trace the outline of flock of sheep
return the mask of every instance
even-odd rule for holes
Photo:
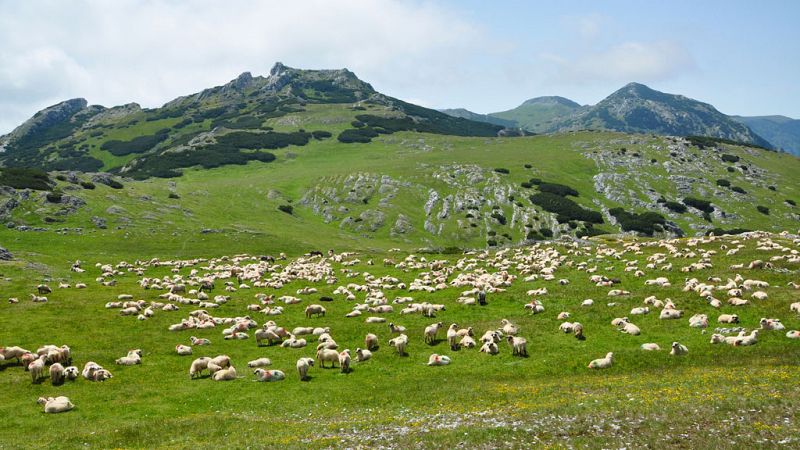
[[[314,357],[300,357],[294,366],[300,380],[308,380],[312,367],[338,367],[343,374],[353,370],[353,363],[368,362],[379,347],[378,336],[372,332],[365,333],[363,345],[352,351],[337,344],[330,326],[300,326],[289,329],[278,324],[282,316],[301,311],[307,321],[324,322],[328,310],[320,302],[348,302],[353,308],[344,317],[367,324],[385,324],[392,338],[387,342],[399,356],[407,356],[413,339],[432,345],[438,344],[438,335],[444,332],[450,350],[477,348],[479,352],[494,355],[505,345],[513,356],[528,357],[527,341],[518,325],[507,319],[496,320],[497,325],[479,335],[471,328],[432,319],[420,337],[411,335],[404,326],[384,317],[396,314],[399,322],[406,314],[432,318],[448,315],[448,305],[414,300],[439,291],[458,289],[461,293],[452,296],[460,308],[487,304],[494,294],[504,292],[515,282],[547,284],[528,291],[519,308],[534,315],[545,314],[548,291],[571,284],[569,279],[555,277],[559,268],[568,267],[585,273],[594,286],[608,289],[609,306],[617,305],[617,299],[634,295],[618,286],[622,281],[602,274],[619,265],[649,286],[671,287],[670,272],[673,280],[682,279],[684,296],[680,301],[649,296],[627,316],[615,318],[610,324],[629,336],[643,333],[634,318],[657,312],[660,320],[681,320],[697,299],[714,308],[737,308],[769,298],[770,283],[740,275],[724,280],[714,276],[699,280],[692,272],[713,268],[713,257],[721,253],[731,257],[741,250],[746,240],[755,240],[757,250],[767,252],[770,258],[732,266],[728,269],[754,275],[778,262],[800,264],[800,239],[789,240],[785,233],[780,241],[768,233],[755,232],[733,238],[708,237],[679,240],[628,241],[620,247],[574,242],[553,246],[538,244],[531,247],[468,253],[456,261],[434,260],[411,254],[398,261],[387,257],[382,266],[416,275],[407,283],[391,275],[377,276],[351,268],[359,264],[374,265],[372,260],[362,262],[355,253],[314,252],[293,260],[239,255],[228,257],[174,261],[155,260],[96,265],[101,274],[95,279],[98,286],[115,286],[118,278],[134,274],[141,290],[161,292],[154,301],[136,300],[137,294],[120,294],[104,307],[143,322],[158,314],[177,314],[186,308],[186,315],[167,329],[172,332],[215,329],[227,340],[248,340],[289,349],[314,348]],[[68,345],[48,345],[30,351],[18,346],[0,347],[0,362],[15,360],[30,374],[34,384],[49,375],[54,386],[80,378],[98,383],[113,377],[112,373],[93,361],[86,362],[82,370],[72,364],[73,355]],[[764,318],[747,328],[717,328],[710,338],[710,344],[755,345],[761,332],[786,330],[779,318]],[[189,378],[209,377],[212,381],[228,381],[242,378],[228,355],[199,356],[188,365]],[[270,368],[271,359],[262,357],[246,363],[257,382],[284,381],[286,372]],[[234,292],[253,292],[253,302],[242,308],[242,315],[231,317],[212,313],[231,300]],[[555,332],[571,333],[579,340],[587,339],[583,324],[569,319],[582,313],[561,310],[556,317],[563,322]],[[189,336],[188,343],[175,346],[177,356],[191,356],[212,344],[210,339]],[[47,413],[67,412],[74,407],[67,397],[43,398],[38,399]],[[133,366],[141,364],[143,351],[135,348],[115,361],[116,365]],[[707,314],[698,312],[689,318],[688,325],[705,333],[711,322]],[[313,285],[337,285],[330,296],[318,296],[319,303],[298,306],[319,292]],[[614,364],[614,352],[588,363],[589,369],[606,369]],[[450,365],[452,357],[434,353],[428,357],[427,366]],[[46,302],[53,289],[40,284],[31,301]],[[715,319],[722,325],[739,324],[739,316],[727,311]],[[672,341],[669,354],[678,357],[690,353],[686,345]],[[577,310],[590,310],[596,303],[592,298],[575,302]],[[307,284],[293,295],[281,294],[289,283]],[[158,269],[170,269],[171,275],[153,278],[146,273]],[[649,342],[640,346],[643,351],[660,351],[659,343]],[[791,313],[800,313],[800,301],[786,305]],[[786,331],[787,338],[800,339],[799,330]],[[85,272],[78,261],[72,268],[74,272]],[[643,248],[656,249],[646,258]],[[256,315],[264,315],[264,322],[260,327]],[[662,275],[647,280],[647,272]],[[62,282],[58,288],[68,289],[72,286]],[[799,289],[800,285],[789,282],[790,288]],[[341,277],[353,281],[342,284]]]

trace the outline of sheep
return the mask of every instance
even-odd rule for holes
[[[628,317],[623,317],[619,318],[619,317],[612,320],[611,323],[612,326],[618,326],[616,327],[622,326],[622,324],[626,323],[629,321]]]
[[[288,338],[281,343],[281,347],[287,348],[299,348],[306,347],[307,343],[306,339],[302,338],[298,339],[294,335],[290,335]]]
[[[40,405],[44,406],[44,413],[59,413],[66,412],[71,410],[75,407],[68,398],[63,396],[52,398],[54,397],[39,397],[37,401]]]
[[[545,309],[542,303],[538,300],[534,300],[524,305],[524,309],[530,310],[531,314],[537,314],[541,313],[545,311]]]
[[[372,356],[372,352],[368,350],[359,348],[357,348],[356,351],[356,360],[359,362],[363,362],[369,360]]]
[[[583,333],[583,325],[578,322],[574,322],[573,325],[573,333],[576,338],[577,339],[581,341],[585,340],[586,338]]]
[[[502,319],[501,322],[501,331],[506,335],[514,335],[518,334],[519,330],[519,328],[508,320],[506,319]]]
[[[650,351],[660,351],[661,349],[659,345],[655,343],[645,343],[640,346],[641,350]]]
[[[664,307],[666,308],[662,309],[659,318],[662,320],[679,319],[683,314],[682,310],[673,309]]]
[[[489,342],[484,342],[480,349],[479,348],[479,352],[488,353],[486,354],[494,355],[499,353],[499,348],[496,343],[492,341],[487,341]]]
[[[634,307],[630,312],[631,315],[644,315],[649,314],[651,308],[647,307]]]
[[[228,381],[233,380],[237,378],[237,373],[235,367],[232,365],[226,368],[223,368],[213,373],[211,377],[213,381]]]
[[[37,382],[44,376],[44,372],[46,360],[46,355],[41,355],[27,366],[31,376],[33,384]]]
[[[55,363],[50,366],[49,372],[52,385],[59,385],[63,384],[65,377],[64,373],[65,369],[60,363]]]
[[[424,343],[432,345],[436,343],[436,335],[441,327],[443,326],[443,322],[440,322],[427,326],[424,331]]]
[[[447,338],[450,348],[454,351],[458,350],[458,345],[456,340],[458,336],[457,330],[458,326],[455,322],[449,326],[447,333]]]
[[[620,330],[621,332],[635,336],[637,336],[641,334],[640,328],[632,323],[628,322],[625,323],[620,326]]]
[[[765,330],[770,330],[781,331],[785,329],[784,325],[780,321],[779,319],[773,319],[761,318],[759,323],[761,328]]]
[[[77,367],[74,366],[70,366],[65,368],[64,372],[64,376],[66,380],[68,380],[73,381],[77,379],[80,373]]]
[[[790,311],[800,313],[800,302],[796,302],[791,304],[790,305]]]
[[[473,337],[466,335],[468,336],[463,336],[459,343],[459,346],[465,348],[473,348],[477,345]]]
[[[527,348],[527,341],[524,337],[511,336],[507,336],[507,341],[512,349],[512,355],[515,356],[528,357]]]
[[[786,337],[790,339],[800,339],[800,331],[796,330],[791,330],[786,333]]]
[[[762,291],[756,291],[751,294],[751,298],[752,298],[756,300],[765,300],[768,298],[768,294],[766,292]]]
[[[92,381],[98,382],[102,382],[108,379],[113,378],[113,376],[110,371],[101,368],[101,369],[95,371],[90,379]]]
[[[610,368],[613,363],[613,352],[608,352],[604,358],[596,359],[592,361],[588,364],[588,368],[593,369],[603,369]]]
[[[734,324],[739,323],[739,316],[735,314],[723,314],[718,317],[718,321],[719,323],[723,323]]]
[[[0,355],[4,356],[5,361],[14,358],[19,362],[21,361],[20,359],[23,355],[32,353],[30,351],[20,347],[16,346],[12,346],[8,347],[0,347]]]
[[[450,364],[451,361],[449,357],[445,355],[439,355],[434,353],[430,355],[427,365],[430,366],[442,366]]]
[[[367,350],[374,350],[378,348],[378,338],[375,334],[371,333],[368,333],[365,337],[365,346]]]
[[[564,322],[559,326],[559,330],[565,333],[566,334],[572,333],[573,331],[573,323],[571,322]]]
[[[273,329],[263,329],[255,331],[254,335],[257,345],[257,346],[261,346],[262,341],[266,340],[269,343],[267,344],[272,346],[273,342],[282,342],[282,337],[277,334]]]
[[[749,304],[749,300],[744,299],[736,297],[733,297],[728,299],[728,304],[732,305],[733,306],[744,306]]]
[[[312,304],[305,308],[305,314],[306,318],[310,318],[313,316],[321,317],[320,316],[324,317],[326,313],[326,309],[321,305],[316,304]]]
[[[570,317],[570,313],[568,312],[562,312],[557,316],[557,320],[565,320],[569,318]]]
[[[248,368],[256,368],[265,367],[271,365],[271,361],[269,358],[263,357],[248,362],[247,364]]]
[[[350,368],[351,360],[350,349],[345,349],[344,351],[340,352],[338,357],[341,370],[341,373],[349,373],[351,369]]]
[[[130,350],[126,356],[116,359],[115,363],[119,365],[134,365],[141,364],[142,351],[138,349],[134,350]]]
[[[388,326],[389,326],[390,334],[401,334],[405,333],[406,329],[406,327],[398,325],[396,325],[393,323],[389,323]]]
[[[285,379],[285,373],[279,370],[266,370],[259,368],[255,369],[253,373],[255,374],[257,381],[262,382],[268,382],[281,381]]]
[[[584,307],[590,307],[594,304],[594,300],[592,299],[586,299],[582,301],[581,306]]]
[[[758,329],[751,331],[750,335],[740,336],[738,340],[733,344],[736,346],[750,346],[756,344],[759,333]]]
[[[180,356],[185,356],[192,355],[192,347],[180,344],[175,347],[176,353]]]
[[[689,323],[690,327],[697,328],[708,328],[708,318],[706,314],[695,314],[689,319]]]
[[[191,345],[196,346],[201,346],[210,345],[211,343],[210,339],[204,338],[198,338],[194,336],[190,336],[190,339]]]
[[[314,327],[297,327],[295,328],[294,328],[291,334],[297,336],[308,335],[313,333]]]
[[[372,317],[368,317],[365,321],[365,323],[382,323],[386,322],[386,319],[381,317],[370,316]]]
[[[190,378],[200,377],[202,375],[202,371],[208,369],[208,366],[212,359],[208,357],[201,357],[194,360],[191,365],[189,372]]]
[[[678,342],[673,342],[671,348],[670,355],[673,356],[683,356],[688,354],[688,349],[685,345],[681,344]]]
[[[331,368],[335,367],[339,360],[339,353],[335,350],[323,348],[318,350],[317,349],[316,358],[322,368],[325,368],[325,362],[331,362]]]
[[[309,368],[314,366],[314,359],[306,357],[298,359],[296,366],[299,375],[300,381],[306,381],[308,378],[308,372]]]
[[[389,345],[395,347],[397,351],[400,356],[406,356],[406,348],[408,344],[408,338],[406,334],[402,334],[394,338],[389,341]]]

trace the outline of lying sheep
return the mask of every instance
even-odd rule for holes
[[[621,332],[635,336],[637,336],[641,334],[640,328],[632,323],[628,322],[625,322],[625,323],[621,325],[620,330]]]
[[[683,356],[688,354],[688,349],[685,345],[681,344],[678,342],[673,342],[671,348],[670,356]]]
[[[406,334],[402,334],[389,341],[389,345],[395,347],[397,351],[400,356],[406,356],[406,350],[408,343],[408,338]]]
[[[499,349],[498,344],[492,341],[487,341],[489,342],[484,342],[480,349],[479,348],[479,352],[488,353],[486,354],[494,355],[499,353]]]
[[[650,351],[657,351],[661,350],[660,346],[658,344],[654,343],[645,343],[640,346],[641,350]]]
[[[116,359],[115,363],[119,365],[129,365],[127,366],[141,364],[142,351],[138,349],[130,350],[126,356]]]
[[[708,318],[706,314],[696,314],[689,319],[689,323],[690,327],[695,328],[708,328]]]
[[[359,348],[357,348],[356,351],[356,360],[359,362],[363,362],[369,360],[372,356],[372,352],[368,350]]]
[[[228,367],[220,369],[213,373],[211,377],[213,381],[229,381],[237,379],[237,374],[236,370],[233,365]]]
[[[514,335],[518,334],[519,330],[519,328],[508,320],[506,319],[502,319],[501,322],[501,328],[500,330],[506,335]]]
[[[791,330],[786,333],[786,337],[790,339],[800,339],[800,331],[796,330]]]
[[[573,323],[571,322],[564,322],[559,326],[559,330],[566,334],[574,332],[573,331]]]
[[[524,337],[511,336],[507,336],[507,340],[512,350],[512,355],[515,356],[528,357],[527,348],[527,341]]]
[[[256,368],[265,367],[271,365],[271,361],[269,358],[263,357],[248,362],[247,365],[250,368]]]
[[[739,323],[739,319],[738,315],[734,314],[723,314],[718,317],[718,322],[721,323],[725,323],[732,324]]]
[[[389,323],[388,326],[389,326],[390,334],[401,334],[405,333],[406,329],[406,327],[398,325],[396,325],[393,323]]]
[[[65,368],[64,372],[64,376],[66,380],[68,380],[73,381],[77,379],[80,374],[80,373],[77,367],[73,366],[70,366]]]
[[[308,378],[308,371],[310,367],[313,367],[314,363],[314,359],[306,357],[305,358],[301,358],[297,360],[296,367],[301,381],[306,381]]]
[[[196,346],[201,346],[210,345],[211,343],[210,339],[204,338],[198,338],[194,336],[190,336],[190,339],[191,345]]]
[[[781,323],[779,319],[773,319],[761,318],[759,323],[761,328],[762,329],[766,330],[781,331],[785,329],[785,326]]]
[[[476,347],[476,342],[472,336],[466,335],[467,336],[463,336],[459,343],[459,347],[468,348],[472,348]]]
[[[609,352],[604,358],[596,359],[592,361],[588,364],[588,368],[593,369],[603,369],[610,368],[613,363],[613,352]]]
[[[631,315],[644,315],[649,314],[651,308],[647,307],[634,307],[630,312]]]
[[[759,330],[756,329],[751,332],[750,335],[740,336],[738,340],[733,344],[736,346],[748,346],[755,345],[758,340]]]
[[[301,348],[306,347],[307,343],[306,339],[302,338],[298,339],[294,335],[290,335],[288,338],[281,343],[281,347],[286,348]]]
[[[800,313],[800,302],[796,302],[791,304],[790,305],[790,311]]]
[[[279,370],[266,370],[259,368],[254,370],[253,374],[254,373],[256,377],[256,381],[263,382],[268,382],[281,381],[285,379],[285,373]]]
[[[678,319],[683,316],[683,311],[675,309],[667,309],[666,306],[663,310],[662,308],[659,318],[663,320]]]
[[[177,354],[181,356],[185,356],[192,355],[192,347],[191,347],[184,345],[178,344],[175,348]]]
[[[434,354],[430,355],[427,365],[430,366],[442,366],[450,364],[451,361],[449,357],[445,355],[440,355],[434,353]]]
[[[66,412],[71,410],[75,407],[68,398],[63,396],[52,398],[54,397],[38,397],[37,403],[44,406],[44,413],[59,413]]]
[[[585,340],[586,339],[583,332],[583,325],[578,322],[574,322],[573,325],[573,333],[576,338],[577,339],[581,341]]]

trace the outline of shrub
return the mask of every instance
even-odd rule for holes
[[[294,214],[293,213],[293,206],[291,205],[285,204],[287,205],[280,205],[278,206],[278,210],[279,210],[290,215]]]
[[[702,216],[704,220],[710,223],[712,222],[712,217],[710,213],[708,212],[703,212],[703,216]]]
[[[553,232],[551,229],[544,227],[543,227],[539,229],[539,233],[546,238],[552,238],[553,236]]]
[[[357,129],[347,129],[340,133],[337,139],[343,143],[369,143],[371,139],[378,136],[378,132],[368,127]]]
[[[531,230],[527,233],[526,238],[528,240],[543,240],[544,238],[538,232],[534,230]]]
[[[683,199],[683,203],[688,206],[690,206],[705,212],[710,213],[714,211],[714,208],[709,201],[704,200],[691,197],[687,197]]]
[[[494,239],[491,239],[487,240],[487,245],[491,247],[493,247],[497,246],[497,241]]]
[[[649,161],[652,163],[657,163],[657,159],[653,158]]]
[[[508,169],[504,168],[495,168],[494,171],[498,173],[505,174],[509,174],[510,172]]]
[[[17,189],[49,190],[52,186],[52,182],[44,171],[38,169],[28,168],[0,168],[0,185],[8,186]]]
[[[488,235],[494,237],[492,236],[496,236],[496,232],[497,231],[491,230],[487,232]]]
[[[534,186],[531,183],[527,182],[522,182],[521,185],[521,187],[528,189],[532,188]]]
[[[524,167],[527,169],[531,169],[532,167],[532,165],[530,164],[524,164]]]
[[[742,194],[747,194],[747,192],[742,188],[738,186],[734,186],[730,188],[733,191]]]
[[[630,213],[619,207],[610,209],[609,212],[613,217],[615,217],[624,231],[636,231],[647,235],[652,236],[654,232],[663,230],[662,226],[667,222],[662,215],[655,212],[647,212],[639,214],[635,213]]]
[[[62,174],[58,174],[57,176],[56,174],[56,179],[60,181],[67,181],[67,177],[66,176]]]
[[[772,191],[776,191],[777,190],[776,186],[772,185],[768,186],[768,189]]]
[[[47,192],[46,197],[47,201],[51,203],[60,203],[62,199],[63,194],[61,192],[57,191]]]
[[[758,205],[756,208],[759,212],[763,214],[768,215],[770,214],[770,212],[769,208],[766,207],[761,205]]]
[[[728,168],[727,166],[727,171],[731,173],[735,172],[735,168],[730,166]]]
[[[122,156],[135,153],[143,153],[151,149],[161,142],[167,139],[169,133],[169,129],[162,129],[151,135],[138,136],[129,141],[110,140],[103,143],[100,148],[107,151],[113,155],[118,156]]]
[[[792,206],[796,206],[796,202],[794,200],[790,199],[786,199],[785,202],[790,205]]]
[[[178,194],[174,192],[170,192],[168,196],[168,198],[173,199],[178,199],[181,197]]]
[[[107,183],[106,184],[110,187],[114,189],[121,189],[125,186],[123,184],[113,179],[109,179]]]
[[[576,190],[568,186],[561,184],[553,183],[549,183],[541,182],[538,187],[541,192],[546,192],[561,196],[563,197],[568,195],[571,196],[577,196],[580,194]]]
[[[505,225],[507,221],[506,217],[501,213],[503,212],[492,212],[491,217],[495,219],[501,225]]]
[[[729,187],[731,184],[729,180],[725,179],[719,179],[715,181],[717,185],[723,187]]]
[[[730,163],[735,163],[739,161],[740,159],[738,156],[729,154],[722,154],[721,157],[722,161]]]
[[[598,212],[589,210],[582,207],[570,199],[554,194],[547,192],[540,192],[529,197],[532,203],[540,206],[547,211],[558,214],[558,222],[565,223],[571,220],[576,220],[594,223],[603,223],[602,215]]]
[[[81,181],[80,184],[83,188],[88,190],[92,190],[96,188],[95,184],[89,181]]]
[[[664,206],[670,210],[677,213],[684,213],[687,211],[687,207],[684,204],[672,201],[666,201],[665,203],[664,201]]]
[[[537,186],[541,184],[542,182],[542,180],[538,178],[532,178],[528,181],[533,185],[537,185]]]
[[[321,140],[332,137],[332,133],[322,130],[316,130],[318,131],[314,131],[311,133],[314,139]]]

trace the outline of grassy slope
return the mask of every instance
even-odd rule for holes
[[[185,315],[189,307],[142,322],[103,308],[103,304],[123,292],[152,301],[159,292],[138,289],[133,275],[118,277],[119,286],[104,289],[95,282],[94,262],[131,261],[137,252],[114,251],[99,259],[96,241],[83,240],[87,252],[75,249],[59,256],[64,260],[81,257],[89,271],[84,274],[68,273],[65,262],[45,269],[22,262],[2,263],[4,295],[26,297],[42,270],[56,279],[88,282],[89,290],[55,290],[49,304],[0,304],[1,342],[34,347],[46,343],[69,343],[79,364],[91,359],[113,370],[115,378],[99,385],[82,380],[59,387],[30,384],[28,374],[12,364],[0,369],[0,385],[7,394],[0,410],[13,432],[3,439],[8,446],[197,447],[222,439],[234,447],[257,446],[320,447],[344,445],[443,446],[513,446],[535,442],[609,447],[623,442],[635,446],[761,446],[797,436],[797,423],[786,421],[800,397],[797,385],[799,346],[778,332],[765,333],[757,346],[741,348],[708,345],[708,336],[686,326],[686,320],[658,321],[657,313],[634,320],[644,331],[636,338],[618,333],[608,324],[650,294],[674,299],[690,315],[702,311],[714,318],[720,313],[680,290],[683,274],[651,271],[649,276],[666,275],[676,283],[672,288],[646,287],[617,261],[600,262],[602,273],[622,278],[622,286],[634,292],[614,307],[606,307],[605,289],[592,286],[586,273],[563,267],[556,275],[573,281],[562,288],[551,282],[515,282],[508,292],[490,295],[488,308],[466,307],[453,302],[460,289],[450,289],[433,294],[411,294],[417,299],[445,303],[449,308],[436,319],[482,330],[495,327],[504,316],[519,324],[529,341],[530,359],[512,358],[504,345],[495,358],[469,350],[451,352],[443,341],[430,348],[421,342],[422,328],[433,320],[415,316],[386,316],[408,327],[411,342],[409,358],[398,358],[386,343],[389,337],[385,324],[365,325],[362,320],[342,317],[351,306],[340,298],[328,305],[328,318],[307,320],[302,315],[303,304],[289,307],[277,322],[289,328],[310,323],[331,326],[338,343],[354,350],[368,330],[379,334],[382,345],[371,362],[356,365],[351,375],[315,368],[308,384],[297,381],[293,367],[296,358],[314,353],[309,349],[256,348],[254,341],[222,341],[219,330],[170,333],[165,328]],[[795,278],[799,267],[778,265],[791,271],[749,271],[744,275],[770,281],[769,299],[752,306],[721,310],[740,314],[745,327],[753,327],[762,316],[781,317],[788,328],[800,328],[800,318],[789,314],[787,304],[797,296],[784,285]],[[228,353],[245,379],[224,383],[188,379],[186,372],[191,358],[174,356],[173,346],[187,342],[190,334],[211,338],[212,347],[196,349],[196,355]],[[290,376],[285,382],[272,384],[253,383],[244,362],[265,355]],[[691,274],[703,280],[710,275],[733,276],[728,264],[769,256],[751,241],[737,257],[714,257],[715,269]],[[68,395],[78,407],[74,412],[56,416],[44,415],[33,400],[40,395]],[[566,309],[586,327],[588,339],[582,343],[557,331],[556,313]],[[525,290],[546,285],[551,293],[542,298],[548,310],[542,315],[524,314]],[[659,342],[663,348],[676,339],[690,347],[690,357],[674,358],[663,352],[643,353],[637,347],[644,342]],[[221,316],[242,315],[255,290],[242,290],[213,314]],[[143,366],[115,367],[112,361],[134,346],[145,350]],[[612,369],[593,373],[584,368],[588,361],[613,349],[617,362]],[[361,264],[354,268],[378,276],[390,273],[409,283],[417,274]],[[423,364],[432,351],[452,355],[453,365],[430,369]],[[587,296],[597,299],[591,310],[577,306]],[[278,292],[292,293],[306,283],[294,282]],[[167,269],[148,270],[147,276],[169,276]],[[44,427],[71,431],[57,434],[37,432]],[[335,286],[319,285],[321,295],[328,295]],[[219,254],[221,248],[211,247],[203,255]],[[635,257],[642,262],[653,250]]]

